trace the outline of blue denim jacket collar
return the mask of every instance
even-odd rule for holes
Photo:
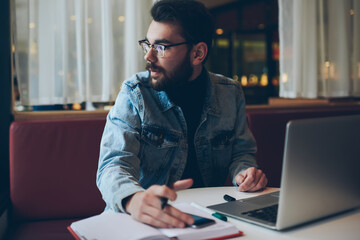
[[[169,98],[166,92],[162,91],[155,91],[154,89],[154,91],[158,98],[159,105],[161,106],[162,110],[162,112],[164,112],[170,109],[176,105],[169,99]]]
[[[213,82],[212,76],[209,76],[208,71],[207,73],[208,78],[207,76],[208,81],[207,88],[207,93],[205,98],[205,102],[204,109],[208,109],[207,110],[208,113],[216,116],[220,116],[221,114],[221,110],[219,102],[219,97],[217,93],[216,94],[216,89]]]

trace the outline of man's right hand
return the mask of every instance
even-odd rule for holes
[[[174,227],[179,228],[183,228],[193,223],[193,218],[175,208],[170,205],[166,205],[163,210],[161,207],[161,202],[160,198],[164,197],[172,201],[176,200],[177,196],[176,191],[177,191],[189,188],[193,183],[193,179],[184,179],[186,180],[181,180],[174,183],[172,189],[166,186],[154,185],[144,191],[135,193],[126,203],[125,209],[129,213],[137,220],[155,227],[168,228]]]

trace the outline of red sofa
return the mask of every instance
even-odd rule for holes
[[[105,205],[95,184],[100,142],[106,118],[96,119],[25,121],[12,123],[10,130],[10,190],[12,209],[9,236],[5,239],[38,240],[58,239],[60,240],[73,239],[66,228],[74,220],[97,214],[103,211]],[[286,122],[292,119],[341,115],[360,114],[360,106],[347,108],[338,108],[328,107],[285,109],[263,108],[248,108],[246,112],[249,126],[253,133],[258,145],[257,161],[261,169],[267,174],[269,181],[269,186],[280,186],[280,181]]]
[[[10,128],[10,192],[12,211],[8,239],[34,240],[57,239],[74,239],[65,228],[76,219],[98,214],[103,211],[105,205],[95,184],[100,142],[106,119],[87,119],[83,120],[31,121],[13,122]]]

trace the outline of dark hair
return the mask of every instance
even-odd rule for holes
[[[201,42],[205,42],[208,47],[208,54],[211,48],[214,29],[214,25],[212,17],[206,7],[202,3],[192,0],[158,0],[153,6],[151,10],[151,14],[154,21],[158,22],[162,22],[175,24],[181,26],[183,31],[182,35],[186,40],[195,44]]]

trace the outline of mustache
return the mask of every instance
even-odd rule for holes
[[[157,66],[152,62],[147,62],[145,69],[148,70],[152,69],[156,71],[156,70],[158,71],[162,71],[163,69],[161,67]]]

